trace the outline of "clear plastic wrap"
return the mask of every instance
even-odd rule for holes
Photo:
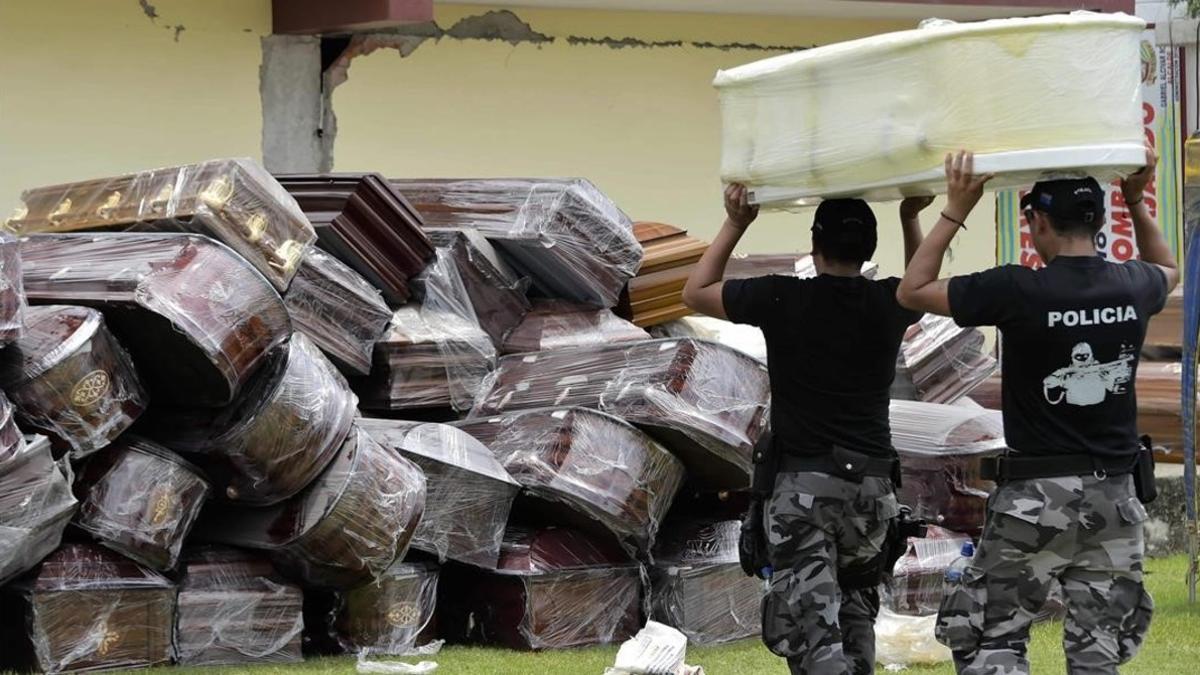
[[[429,229],[477,229],[507,255],[517,270],[530,278],[536,290],[548,297],[560,298],[602,307],[613,307],[625,282],[635,275],[642,260],[642,248],[633,234],[632,221],[591,182],[581,179],[394,179],[390,182],[421,212]]]
[[[701,315],[693,315],[651,327],[650,333],[655,338],[696,338],[719,343],[736,350],[763,363],[767,362],[766,340],[760,328],[744,324],[737,324],[729,321]]]
[[[341,259],[379,289],[392,307],[398,307],[410,299],[409,279],[421,273],[434,250],[423,230],[421,214],[380,175],[371,173],[347,173],[334,175],[304,174],[276,176],[280,183],[297,201],[315,228],[318,238],[318,246]]]
[[[101,547],[81,544],[67,544],[53,552],[36,570],[0,592],[5,610],[0,613],[0,644],[7,645],[3,656],[15,666],[50,673],[126,669],[170,664],[173,654],[172,637],[177,591],[168,578]]]
[[[644,251],[644,259],[635,277],[630,280],[622,291],[615,311],[618,315],[642,327],[657,325],[692,314],[682,301],[682,291],[690,272],[708,247],[708,242],[687,235],[687,230],[661,223],[639,222],[634,224],[635,236]]]
[[[280,291],[287,288],[309,246],[317,238],[313,228],[293,198],[262,167],[251,159],[217,159],[195,164],[149,170],[126,175],[31,189],[22,194],[23,207],[7,222],[8,229],[19,234],[56,233],[86,230],[110,230],[155,232],[191,232],[220,240],[249,262]]]
[[[177,618],[174,632],[178,663],[197,666],[277,663],[296,663],[302,661],[301,637],[304,626],[302,590],[278,576],[268,559],[259,554],[228,548],[205,547],[185,552],[178,598]]]
[[[423,470],[426,480],[426,508],[412,540],[413,548],[437,555],[441,562],[449,559],[486,568],[496,567],[502,538],[519,486],[487,447],[465,432],[448,425],[365,418],[360,418],[357,424],[383,446],[399,452]]]
[[[918,616],[898,614],[885,607],[880,609],[875,621],[875,643],[876,661],[884,666],[885,671],[907,670],[907,666],[919,664],[934,664],[952,661],[951,651],[937,641],[935,635],[936,613]]]
[[[907,539],[905,552],[898,561],[882,588],[881,598],[884,606],[897,614],[916,616],[938,613],[943,593],[943,583],[946,570],[961,554],[962,544],[972,540],[970,536],[930,525],[924,538],[911,537]]]
[[[392,312],[384,301],[381,292],[355,271],[324,251],[313,248],[307,253],[297,275],[284,298],[287,309],[296,330],[308,336],[338,365],[361,375],[369,374],[374,344],[383,337],[392,317]]]
[[[0,231],[0,346],[10,343],[18,338],[23,331],[24,315],[26,304],[23,283],[19,240],[6,232]]]
[[[501,353],[510,354],[644,340],[651,338],[648,333],[634,324],[619,317],[610,309],[593,309],[560,300],[535,300],[532,305],[532,309],[509,334],[501,346]]]
[[[337,632],[347,651],[368,650],[372,653],[403,655],[431,641],[436,631],[435,613],[439,574],[437,566],[429,563],[408,563],[397,561],[373,582],[346,592],[344,607],[338,615]]]
[[[553,511],[566,523],[594,528],[597,523],[613,534],[632,553],[651,551],[658,529],[683,481],[684,465],[654,440],[620,418],[585,408],[563,408],[516,412],[500,416],[458,422],[454,424],[484,443],[527,494],[561,508],[532,508],[541,518]],[[580,520],[568,510],[594,522]]]
[[[277,503],[302,491],[332,461],[350,431],[356,412],[356,399],[345,379],[308,338],[297,332],[274,361],[254,376],[234,403],[219,410],[167,411],[148,420],[147,434],[202,466],[212,479],[217,498],[252,505]]]
[[[993,20],[974,23],[932,22],[918,29],[879,35],[774,57],[718,73],[713,83],[719,93],[722,118],[722,180],[750,185],[755,203],[782,204],[850,194],[880,201],[944,191],[944,154],[965,147],[976,151],[975,170],[999,174],[989,187],[998,189],[1030,184],[1047,174],[1076,171],[1111,180],[1144,164],[1140,54],[1143,21],[1124,14],[1078,14]],[[1038,81],[1038,114],[1030,114],[1024,82]]]
[[[949,317],[926,314],[907,331],[898,356],[895,390],[902,391],[912,386],[911,394],[915,399],[935,403],[952,403],[967,395],[999,369],[997,360],[985,351],[985,336],[979,329],[960,327]]]
[[[196,468],[158,445],[134,436],[126,436],[111,448],[90,458],[81,471],[74,488],[81,504],[75,523],[106,546],[149,567],[163,571],[173,569],[177,564],[183,544],[210,492],[210,486]]]
[[[422,515],[425,502],[425,479],[420,469],[397,453],[379,446],[367,433],[355,427],[330,466],[301,494],[279,505],[256,509],[222,506],[206,509],[200,528],[200,537],[207,541],[270,551],[280,570],[307,585],[345,589],[366,582],[380,575],[395,560],[404,556]]]
[[[0,390],[0,464],[12,458],[25,447],[25,439],[16,422],[16,410],[6,395]]]
[[[769,384],[765,366],[744,354],[718,344],[692,339],[670,339],[569,349],[504,357],[483,384],[471,417],[493,416],[511,411],[552,406],[580,406],[594,408],[625,419],[647,430],[682,460],[687,467],[690,477],[711,487],[738,488],[749,484],[752,448],[765,428],[769,403]]]
[[[499,567],[495,572],[464,568],[443,568],[439,596],[439,632],[448,639],[534,650],[555,649],[620,642],[638,630],[641,586],[639,568],[611,545],[566,528],[533,529],[513,526],[506,532]]]
[[[24,425],[47,434],[59,445],[69,450],[73,459],[80,459],[108,445],[136,421],[149,403],[129,355],[110,333],[100,312],[89,308],[51,305],[28,308],[25,314],[26,328],[22,336],[0,354],[0,384],[9,394]]]
[[[654,619],[682,631],[693,644],[710,645],[759,635],[761,631],[761,605],[765,588],[760,580],[745,575],[739,563],[738,546],[741,522],[736,520],[673,522],[665,528],[658,544],[655,564],[651,573],[652,585],[651,600]]]
[[[465,293],[464,305],[469,304],[475,320],[491,339],[494,346],[499,347],[507,336],[521,321],[531,307],[526,295],[528,280],[517,276],[500,258],[487,239],[474,230],[460,231],[434,231],[430,233],[431,240],[439,249],[445,248],[456,269],[458,279],[453,290]],[[449,291],[444,281],[428,272],[416,278],[416,286],[424,297],[429,283],[436,286],[427,292],[444,294]]]
[[[0,586],[33,567],[58,547],[65,529],[77,510],[77,502],[72,492],[73,473],[67,458],[55,461],[48,439],[38,436],[26,443],[23,438],[0,454]]]
[[[976,535],[981,532],[986,516],[986,499],[995,485],[980,476],[982,458],[1002,453],[1005,447],[1001,415],[997,412],[978,408],[908,401],[892,401],[890,411],[892,439],[901,461],[902,484],[898,492],[899,501],[913,508],[916,515],[946,529]]]
[[[133,356],[140,377],[156,401],[187,406],[219,406],[229,403],[271,350],[286,341],[292,328],[282,300],[268,282],[229,248],[213,240],[194,234],[107,234],[35,235],[20,240],[25,290],[31,300],[93,306],[104,311],[106,324]]]

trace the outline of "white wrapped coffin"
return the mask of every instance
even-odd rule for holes
[[[1127,173],[1144,163],[1140,57],[1140,41],[1145,22],[1127,15],[1078,12],[1067,15],[962,23],[927,21],[921,28],[840,43],[767,59],[718,73],[713,84],[719,91],[722,116],[722,179],[751,186],[753,201],[763,204],[811,203],[828,197],[859,196],[875,200],[934,194],[944,189],[944,155],[961,148],[976,152],[976,171],[998,173],[991,188],[1018,187],[1044,177],[1083,172],[1105,181]]]

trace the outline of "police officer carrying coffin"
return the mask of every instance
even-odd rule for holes
[[[1035,246],[1046,266],[1039,270],[1010,265],[951,279],[938,279],[943,255],[982,194],[988,176],[975,176],[969,152],[947,157],[948,203],[910,264],[897,295],[907,308],[951,316],[962,326],[996,325],[1002,334],[1003,414],[1008,453],[986,468],[997,482],[978,551],[962,574],[961,585],[944,598],[937,626],[937,638],[953,650],[958,673],[1029,673],[1026,653],[1030,625],[1046,600],[1052,579],[1061,582],[1068,610],[1063,641],[1069,673],[1113,673],[1136,653],[1149,625],[1152,603],[1142,584],[1144,502],[1153,497],[1153,464],[1148,448],[1138,448],[1134,378],[1149,318],[1160,310],[1180,277],[1175,261],[1149,211],[1145,189],[1153,177],[1156,156],[1148,148],[1146,167],[1124,181],[1120,190],[1131,213],[1141,260],[1113,264],[1098,256],[1094,241],[1105,215],[1105,193],[1094,178],[1038,182],[1021,202]]]
[[[787,659],[792,673],[853,674],[874,673],[874,621],[879,609],[877,589],[882,573],[894,563],[899,511],[894,491],[900,469],[890,436],[889,393],[902,336],[921,314],[901,308],[894,296],[900,279],[868,280],[859,271],[872,256],[877,245],[876,218],[865,201],[849,199],[827,200],[818,207],[812,229],[812,253],[818,276],[810,280],[781,275],[723,282],[724,268],[738,240],[757,215],[743,186],[733,185],[725,190],[726,222],[686,282],[683,301],[696,312],[760,327],[766,339],[772,398],[772,443],[766,452],[756,451],[755,489],[765,498],[765,512],[752,512],[746,522],[765,524],[766,561],[743,563],[744,567],[773,566],[764,614],[763,640],[773,652]],[[907,262],[922,239],[917,214],[932,200],[914,199],[901,204]]]

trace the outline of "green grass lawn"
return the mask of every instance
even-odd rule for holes
[[[1123,674],[1172,675],[1179,673],[1200,672],[1200,606],[1188,606],[1185,584],[1186,558],[1178,556],[1148,563],[1148,585],[1158,607],[1147,643],[1137,658],[1121,670]],[[598,675],[611,664],[617,649],[610,647],[539,653],[524,653],[483,648],[446,647],[435,659],[439,664],[438,675]],[[787,670],[782,660],[769,653],[758,640],[747,640],[721,647],[689,649],[688,663],[703,665],[708,675],[786,675]],[[259,673],[265,675],[278,672],[345,673],[354,672],[354,658],[344,657],[315,660],[289,667],[185,668],[162,668],[160,673],[172,675],[211,675],[215,673]],[[1061,647],[1062,623],[1036,626],[1031,644],[1030,655],[1033,673],[1062,673],[1066,671]],[[918,675],[953,674],[953,668],[947,664],[936,667],[914,667],[906,671]]]

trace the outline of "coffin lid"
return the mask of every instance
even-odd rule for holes
[[[697,565],[739,563],[738,545],[740,536],[741,520],[712,521],[693,520],[665,524],[659,531],[655,561],[657,566]]]
[[[4,351],[0,364],[0,379],[6,387],[16,386],[26,381],[34,379],[75,353],[91,339],[103,325],[103,318],[99,311],[85,307],[61,305],[29,306],[25,314],[25,330],[18,340]]]
[[[519,485],[509,474],[486,446],[467,433],[450,425],[434,423],[424,423],[372,418],[362,418],[358,420],[359,426],[370,434],[376,442],[405,454],[429,459],[515,486]]]
[[[65,544],[49,556],[34,572],[15,583],[15,587],[26,592],[42,592],[141,589],[170,589],[174,586],[166,577],[127,558],[98,546],[87,544]]]
[[[636,568],[636,564],[629,559],[615,543],[603,538],[590,536],[577,530],[557,527],[529,528],[518,525],[510,525],[504,535],[496,571],[503,574],[534,575],[576,570],[623,568]]]

